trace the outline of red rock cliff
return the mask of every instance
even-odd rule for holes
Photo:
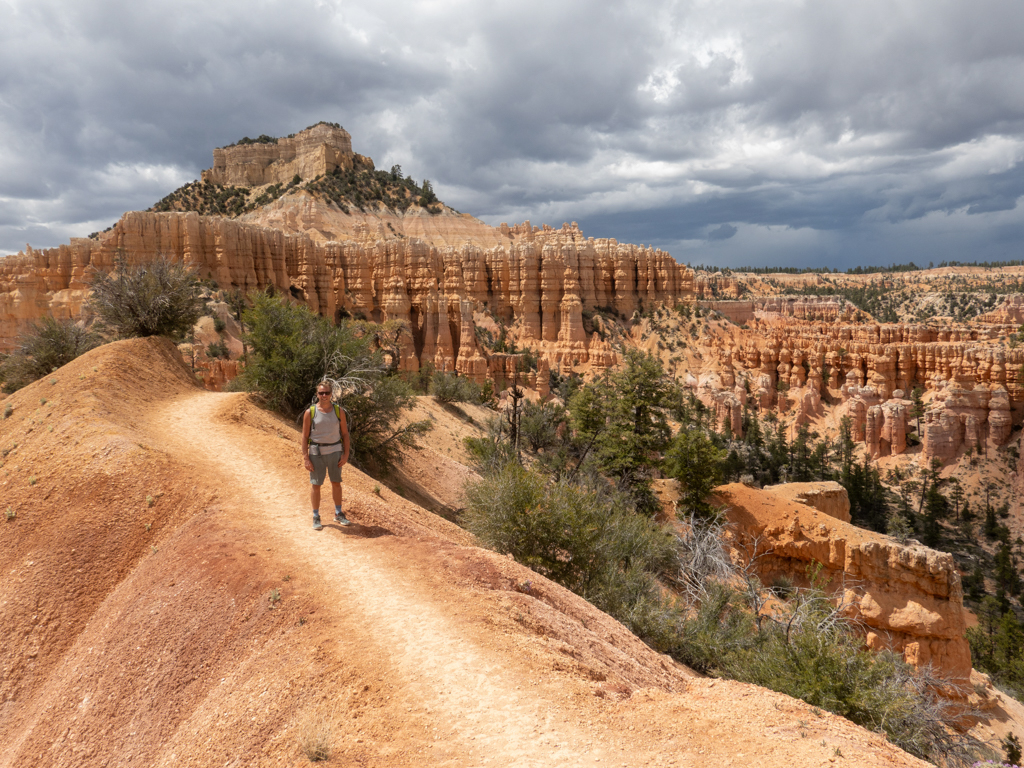
[[[612,363],[596,334],[586,335],[582,318],[584,308],[607,307],[628,318],[638,309],[688,298],[693,295],[693,273],[661,250],[584,237],[574,224],[556,230],[522,225],[507,230],[508,246],[487,249],[471,244],[439,247],[411,238],[369,241],[324,242],[240,221],[180,213],[128,213],[101,241],[79,240],[55,249],[33,250],[0,260],[0,346],[8,346],[27,322],[51,312],[60,318],[77,316],[86,297],[90,270],[112,270],[119,248],[132,264],[164,257],[195,265],[200,274],[224,286],[258,291],[270,287],[293,296],[327,317],[360,316],[379,321],[394,319],[409,321],[412,332],[401,362],[403,369],[416,370],[423,361],[482,380],[489,365],[476,344],[473,311],[478,309],[519,328],[520,339],[532,343],[554,364],[587,361],[592,345],[599,360]]]

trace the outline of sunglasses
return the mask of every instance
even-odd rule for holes
[[[323,397],[327,397],[331,395],[331,393],[329,392],[318,392],[317,395]]]

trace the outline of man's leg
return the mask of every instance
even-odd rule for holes
[[[314,468],[310,475],[310,498],[313,511],[313,526],[314,530],[321,530],[322,526],[319,513],[319,507],[321,496],[321,485],[324,481],[327,468],[322,456],[311,454],[310,459]]]
[[[347,526],[350,522],[343,512],[341,507],[342,503],[342,487],[340,482],[334,482],[332,478],[332,493],[335,506],[335,513],[334,518],[337,523]]]

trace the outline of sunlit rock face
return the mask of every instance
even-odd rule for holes
[[[1009,441],[1013,424],[1020,421],[1024,399],[1024,348],[1008,349],[998,342],[1010,330],[1004,325],[980,324],[939,329],[907,324],[843,324],[801,320],[777,311],[770,318],[759,310],[750,315],[753,327],[742,329],[730,345],[708,350],[715,358],[704,367],[714,372],[718,390],[704,393],[705,404],[714,409],[720,425],[728,418],[726,402],[733,389],[726,381],[746,381],[751,397],[740,402],[763,412],[774,410],[799,424],[813,420],[828,405],[838,417],[849,416],[853,440],[864,444],[871,459],[904,453],[908,448],[908,434],[918,428],[911,392],[919,387],[928,402],[920,418],[921,462],[928,467],[934,457],[946,463],[971,450],[998,448]],[[728,316],[730,305],[755,304],[751,302],[708,302]],[[746,306],[734,310],[746,318]],[[779,303],[777,307],[798,305]]]
[[[734,532],[734,544],[742,557],[752,558],[752,565],[764,583],[771,584],[784,576],[797,586],[808,586],[808,568],[820,562],[819,580],[863,629],[867,646],[876,650],[893,649],[915,666],[930,665],[936,673],[958,684],[967,684],[971,670],[970,648],[964,636],[966,625],[959,572],[951,555],[923,547],[901,545],[891,538],[859,528],[842,519],[842,500],[806,487],[818,484],[795,484],[791,490],[784,485],[758,490],[737,483],[716,488],[715,502],[722,504]]]
[[[253,143],[215,149],[213,167],[203,172],[202,180],[211,183],[233,186],[259,186],[269,184],[286,184],[297,175],[303,179],[311,179],[331,173],[338,169],[373,169],[372,161],[353,152],[350,133],[339,127],[321,123],[290,137],[277,139],[275,143]]]
[[[558,230],[521,225],[506,229],[507,247],[483,248],[473,243],[439,246],[408,237],[363,241],[320,241],[304,233],[292,234],[243,221],[183,213],[130,212],[99,240],[81,239],[56,249],[32,250],[0,260],[0,348],[8,348],[30,321],[50,313],[58,317],[77,317],[87,296],[89,275],[95,270],[112,271],[119,252],[133,265],[164,258],[189,264],[221,287],[247,291],[271,289],[291,296],[332,320],[351,315],[377,321],[398,320],[408,322],[412,334],[404,340],[399,368],[415,371],[425,362],[481,380],[490,370],[486,351],[477,342],[473,312],[483,311],[516,328],[520,344],[532,345],[547,364],[565,367],[587,362],[599,369],[614,365],[618,358],[610,343],[583,328],[582,310],[602,307],[627,317],[636,310],[692,299],[693,272],[659,250],[584,237],[574,224]]]

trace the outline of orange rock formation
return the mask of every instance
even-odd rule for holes
[[[764,490],[783,499],[812,507],[825,514],[846,523],[851,521],[849,496],[845,488],[837,482],[831,481],[821,481],[819,482],[803,482],[787,483],[771,486],[766,486]]]
[[[997,343],[1013,326],[993,324],[943,328],[902,324],[851,325],[781,318],[781,313],[755,310],[749,319],[755,326],[742,334],[738,343],[717,349],[717,394],[710,395],[720,424],[728,419],[735,433],[743,405],[786,412],[796,407],[798,424],[820,414],[823,402],[840,406],[840,414],[851,417],[854,440],[865,443],[871,458],[905,452],[913,405],[909,394],[919,386],[931,400],[922,422],[923,461],[928,464],[934,456],[948,462],[962,449],[1000,446],[1009,439],[1012,426],[1024,413],[1024,349],[1008,349]],[[726,313],[744,314],[753,302],[717,302],[710,305]],[[799,311],[824,313],[825,306],[842,307],[835,303],[811,303]],[[794,312],[801,305],[787,304]]]
[[[320,243],[306,234],[291,234],[245,222],[186,213],[127,213],[102,241],[80,239],[55,249],[33,250],[0,260],[0,345],[7,346],[27,323],[50,312],[61,318],[79,315],[91,270],[111,270],[121,249],[132,264],[164,257],[195,265],[202,276],[215,280],[221,287],[286,292],[327,317],[359,316],[378,321],[402,319],[412,328],[402,354],[401,369],[416,370],[427,360],[442,370],[454,370],[480,381],[492,370],[484,351],[476,344],[473,311],[484,311],[503,323],[516,325],[520,341],[535,347],[549,362],[562,367],[585,361],[600,367],[615,363],[615,352],[594,333],[588,336],[583,327],[583,308],[607,307],[627,318],[637,310],[693,297],[693,272],[659,250],[584,237],[575,224],[556,229],[522,225],[507,229],[509,246],[486,249],[472,244],[439,247],[411,238]]]
[[[970,648],[964,636],[966,626],[959,575],[951,555],[919,546],[903,546],[886,536],[866,531],[809,506],[784,498],[784,492],[752,489],[739,483],[716,488],[717,502],[725,506],[727,518],[734,527],[737,549],[751,555],[755,548],[760,555],[753,564],[765,584],[786,575],[799,585],[807,585],[808,566],[820,563],[827,588],[846,605],[851,616],[865,627],[866,645],[875,650],[890,649],[902,653],[908,662],[916,666],[930,665],[936,672],[957,684],[967,684],[971,670]]]

